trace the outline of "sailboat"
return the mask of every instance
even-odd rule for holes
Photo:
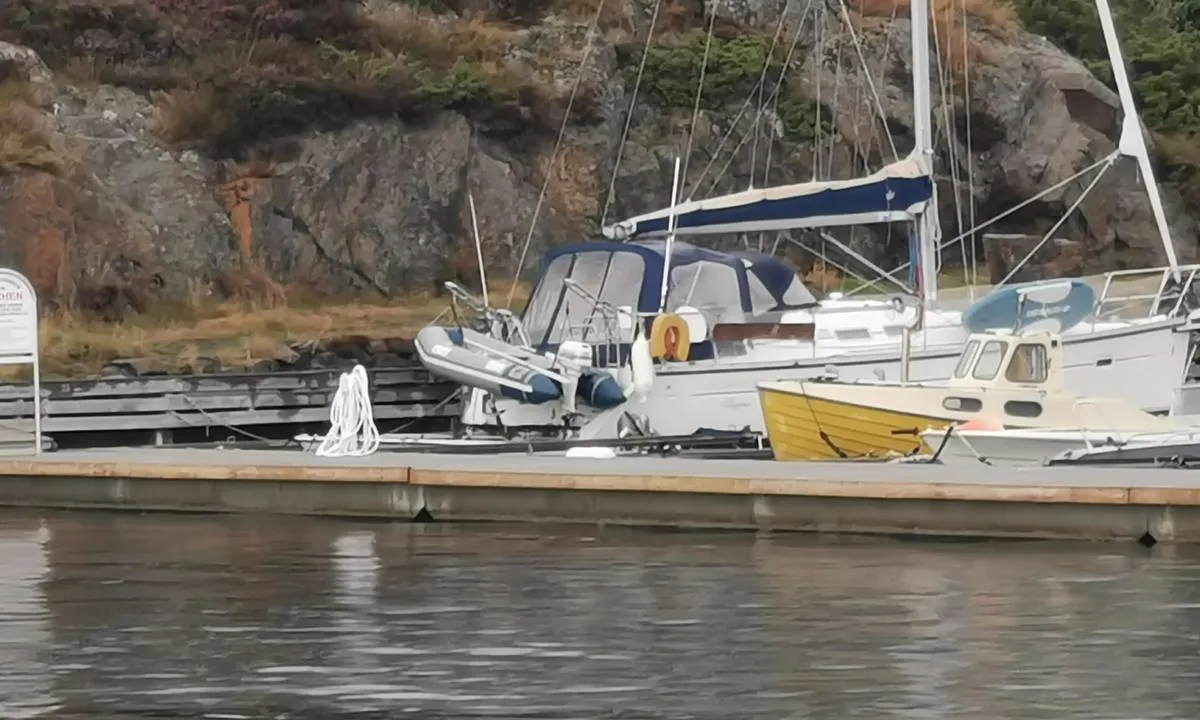
[[[765,430],[756,388],[760,382],[832,375],[844,380],[899,378],[903,338],[919,317],[905,365],[911,381],[944,381],[951,377],[968,334],[959,311],[918,312],[937,305],[936,257],[940,238],[932,161],[928,0],[913,0],[911,8],[915,147],[907,157],[862,178],[787,185],[680,203],[678,165],[671,206],[603,227],[606,240],[556,248],[545,256],[523,317],[489,315],[484,323],[493,339],[503,327],[502,347],[461,332],[426,327],[416,338],[417,352],[430,372],[462,382],[468,389],[460,424],[469,431],[565,432],[581,439],[612,438],[635,432],[680,435],[704,431]],[[1097,0],[1125,117],[1118,152],[1138,159],[1170,266],[1138,272],[1153,279],[1155,292],[1123,297],[1112,288],[1132,271],[1109,272],[1089,318],[1062,332],[1066,385],[1077,394],[1117,396],[1148,412],[1165,412],[1193,359],[1192,331],[1200,326],[1200,314],[1191,314],[1185,302],[1199,266],[1180,266],[1176,259],[1106,0]],[[915,231],[919,303],[901,294],[886,300],[818,299],[785,262],[764,253],[711,251],[676,238],[688,236],[857,225],[875,222],[909,222]],[[612,378],[621,393],[603,392],[603,402],[590,403],[579,378],[590,374],[589,388],[602,374]],[[1144,315],[1111,320],[1103,310],[1137,300],[1148,308]]]

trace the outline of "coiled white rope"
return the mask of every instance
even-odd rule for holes
[[[380,447],[380,434],[374,422],[367,374],[362,365],[356,365],[350,373],[343,373],[339,380],[338,388],[330,407],[330,429],[316,450],[316,455],[326,457],[363,456],[373,454]]]

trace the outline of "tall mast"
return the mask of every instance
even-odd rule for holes
[[[937,296],[937,271],[936,264],[941,232],[937,208],[936,183],[933,178],[933,164],[931,84],[929,41],[929,0],[912,0],[910,4],[912,51],[912,72],[914,107],[914,130],[915,142],[914,153],[927,171],[933,187],[930,199],[917,221],[920,294],[923,301],[933,301]]]
[[[1123,57],[1108,0],[1095,0],[1123,113],[1123,124],[1118,148],[1121,153],[1133,156],[1137,161],[1146,186],[1153,214],[1174,280],[1178,282],[1181,278],[1177,257],[1163,207],[1158,185],[1152,168],[1139,117],[1129,82]]]

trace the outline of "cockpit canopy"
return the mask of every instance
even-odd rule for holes
[[[616,342],[604,337],[603,321],[593,314],[592,300],[567,288],[563,281],[569,279],[592,296],[615,307],[628,306],[643,314],[657,313],[665,268],[665,242],[660,239],[625,243],[591,242],[558,248],[546,255],[522,320],[534,346],[555,346],[568,338],[596,342]],[[724,323],[741,323],[766,315],[815,306],[818,300],[788,264],[768,254],[752,252],[720,252],[677,241],[672,244],[666,307],[671,312],[684,305],[698,309],[710,327]]]

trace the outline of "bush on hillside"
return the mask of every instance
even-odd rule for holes
[[[359,119],[377,117],[419,119],[444,108],[458,110],[476,119],[484,131],[506,132],[557,129],[563,99],[528,66],[511,58],[518,35],[513,29],[487,18],[436,14],[430,9],[392,0],[370,0],[366,3],[326,0],[19,0],[0,10],[0,37],[34,47],[53,68],[72,73],[74,80],[112,83],[155,94],[160,111],[158,126],[166,139],[221,157],[242,157],[259,145],[284,135],[312,129],[333,129]]]

